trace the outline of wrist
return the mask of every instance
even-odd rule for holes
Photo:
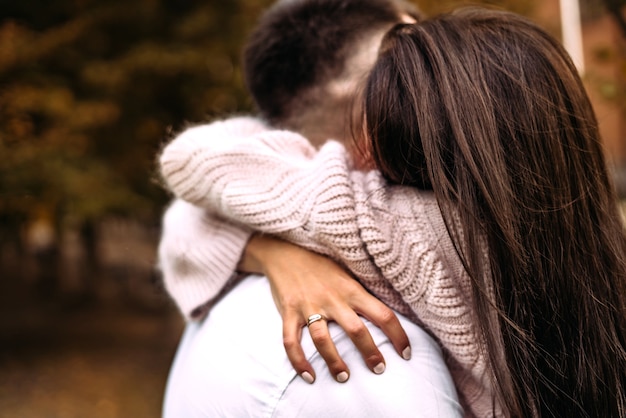
[[[269,244],[272,240],[256,234],[253,234],[248,241],[245,248],[237,268],[239,272],[249,273],[266,274],[264,261],[267,248]]]

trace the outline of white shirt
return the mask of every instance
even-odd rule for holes
[[[350,379],[345,383],[337,383],[330,374],[324,361],[316,350],[307,330],[303,330],[302,346],[316,373],[316,381],[311,386],[298,376],[289,362],[282,344],[282,320],[273,302],[268,282],[264,277],[250,276],[241,282],[213,307],[208,317],[202,322],[188,324],[184,333],[169,376],[165,395],[163,418],[208,417],[407,417],[461,417],[462,411],[452,379],[443,360],[441,350],[434,340],[420,328],[403,317],[399,318],[411,341],[412,357],[408,362],[398,355],[385,335],[375,326],[365,320],[374,340],[385,358],[387,370],[381,375],[376,375],[367,368],[358,350],[339,326],[331,322],[329,328],[339,352],[350,369]]]

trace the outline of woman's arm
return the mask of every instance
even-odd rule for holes
[[[384,359],[359,316],[363,316],[379,327],[389,338],[397,352],[406,359],[410,359],[410,347],[408,338],[393,311],[369,293],[340,266],[331,259],[278,239],[266,236],[253,235],[247,246],[239,265],[240,271],[265,274],[270,282],[275,303],[283,319],[284,345],[289,359],[297,372],[306,380],[314,379],[315,373],[305,356],[300,344],[302,327],[306,326],[306,319],[313,314],[321,314],[326,321],[336,321],[346,332],[360,352],[370,370],[378,374],[383,372],[385,367]],[[348,367],[338,354],[327,327],[322,320],[311,324],[309,328],[314,344],[328,365],[332,375],[340,382],[347,380],[349,373]]]
[[[169,188],[179,197],[199,206],[207,208],[236,223],[245,225],[257,231],[278,236],[286,240],[341,261],[364,286],[392,308],[414,319],[412,310],[392,285],[392,276],[406,272],[406,257],[399,266],[396,261],[398,254],[405,256],[418,246],[401,247],[395,246],[395,239],[388,235],[398,218],[391,212],[395,210],[376,189],[385,189],[385,184],[375,172],[370,175],[350,171],[350,160],[343,147],[335,142],[329,142],[317,153],[301,135],[286,131],[266,131],[249,136],[227,135],[222,133],[237,130],[225,127],[241,123],[241,119],[233,119],[187,130],[167,146],[160,157],[161,173]],[[370,245],[379,246],[381,239],[383,245],[390,244],[392,248],[381,254],[371,252]],[[421,209],[417,200],[410,203],[419,215]],[[383,274],[381,268],[392,268],[390,276]],[[379,197],[383,199],[371,200],[370,196]],[[420,240],[420,235],[409,238]]]
[[[341,261],[373,293],[390,306],[415,320],[415,315],[408,303],[414,302],[417,313],[430,309],[422,296],[426,288],[423,284],[433,275],[430,241],[422,232],[426,212],[438,213],[437,205],[429,198],[415,198],[415,190],[397,190],[387,196],[386,186],[377,173],[354,173],[349,170],[350,164],[344,148],[337,143],[329,143],[317,154],[300,135],[284,131],[269,131],[249,136],[214,137],[216,130],[227,131],[223,124],[239,123],[237,119],[187,130],[165,149],[160,160],[163,177],[171,189],[180,197],[261,232],[270,233]],[[406,303],[399,292],[409,296]]]
[[[209,302],[217,296],[232,276],[235,260],[239,260],[250,232],[246,228],[229,223],[205,210],[178,199],[173,203],[164,216],[163,233],[159,249],[159,261],[167,290],[187,317],[193,319],[202,318],[210,306]],[[300,299],[297,303],[316,302],[325,309],[327,319],[337,321],[346,330],[372,370],[380,372],[384,360],[357,314],[361,314],[380,327],[403,357],[409,356],[408,340],[395,315],[391,310],[371,295],[339,266],[330,260],[281,241],[280,248],[292,247],[290,254],[299,254],[305,269],[294,269],[290,259],[279,253],[271,259],[271,251],[264,251],[265,257],[275,261],[265,264],[270,278],[298,278],[301,285],[306,280],[316,284],[317,277],[326,277],[329,286],[335,276],[327,273],[334,272],[337,278],[342,278],[346,297],[350,297],[352,301],[343,302],[339,293],[335,292],[336,298],[331,302],[314,294]],[[285,332],[288,356],[298,371],[303,372],[307,370],[314,375],[309,364],[302,355],[299,340],[301,326],[296,326],[293,320],[302,321],[307,317],[295,317],[296,311],[284,309],[285,305],[277,304],[285,320]],[[224,139],[229,136],[244,137],[263,130],[251,120],[247,118],[233,125],[223,122],[191,129],[194,133],[202,132],[202,142],[213,136]],[[313,338],[320,346],[320,351],[335,376],[348,369],[337,353],[325,327],[313,323],[312,329],[319,329],[319,338]],[[294,149],[275,142],[273,149],[282,152],[292,150],[292,156],[300,160],[311,156],[315,153],[304,140]],[[289,282],[283,280],[282,285],[273,282],[274,293],[281,292],[285,301],[292,288],[298,293],[298,287],[288,287]],[[270,238],[257,238],[252,241],[252,248],[257,241],[271,242]],[[316,270],[325,265],[324,273]],[[322,292],[319,296],[326,297],[330,293]],[[254,254],[246,250],[247,255]],[[261,264],[256,270],[261,271]]]
[[[304,309],[322,313],[327,320],[336,320],[353,341],[371,370],[378,373],[386,362],[357,314],[366,317],[386,334],[398,352],[407,360],[410,356],[409,342],[394,313],[381,302],[370,294],[337,264],[329,259],[280,240],[266,236],[253,236],[248,243],[251,232],[245,227],[234,225],[182,200],[175,200],[166,211],[163,221],[163,231],[159,248],[159,264],[167,291],[188,319],[203,318],[215,297],[223,293],[237,265],[241,272],[264,273],[270,280],[278,309],[284,319],[285,346],[288,357],[300,375],[307,371],[313,380],[315,373],[304,356],[300,344],[301,329],[310,313],[305,315]],[[334,377],[343,372],[349,373],[349,369],[339,356],[325,326],[321,322],[311,325],[313,340]]]

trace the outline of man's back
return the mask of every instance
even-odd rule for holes
[[[463,416],[451,377],[443,361],[440,348],[424,331],[404,318],[399,317],[411,341],[412,357],[410,361],[404,360],[396,353],[388,339],[378,328],[367,322],[368,329],[386,360],[386,371],[381,375],[374,374],[365,365],[359,353],[344,332],[335,324],[329,323],[330,332],[339,352],[351,367],[351,379],[343,384],[337,383],[327,370],[324,361],[317,352],[307,332],[303,332],[302,344],[307,357],[318,373],[314,384],[310,385],[298,376],[286,357],[282,342],[282,321],[274,305],[267,279],[259,276],[251,276],[246,278],[217,303],[203,322],[190,324],[185,332],[171,372],[166,393],[163,417],[168,418],[191,417],[411,417],[446,417]]]

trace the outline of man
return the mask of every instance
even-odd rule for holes
[[[297,376],[283,349],[282,321],[274,305],[267,279],[257,276],[246,277],[220,299],[215,291],[214,278],[234,270],[238,260],[219,260],[219,254],[204,254],[202,241],[220,239],[203,233],[203,226],[217,222],[230,231],[239,230],[238,226],[225,223],[184,202],[176,201],[166,213],[160,259],[167,288],[185,315],[195,319],[201,318],[211,306],[210,313],[204,320],[189,322],[177,354],[168,383],[164,406],[164,417],[209,416],[414,416],[453,416],[461,414],[454,387],[437,345],[426,333],[403,317],[399,318],[411,341],[412,357],[407,362],[396,354],[389,339],[378,328],[365,321],[374,340],[386,360],[386,372],[378,376],[367,369],[355,347],[342,329],[330,322],[329,329],[339,353],[351,366],[351,380],[340,386],[328,372],[324,373],[324,360],[316,350],[308,334],[303,335],[302,346],[308,361],[320,372],[312,386]],[[246,80],[261,114],[274,126],[298,131],[318,145],[329,138],[348,139],[351,101],[360,83],[375,60],[380,39],[392,25],[415,14],[414,9],[399,0],[283,0],[270,9],[251,36],[245,55]]]

